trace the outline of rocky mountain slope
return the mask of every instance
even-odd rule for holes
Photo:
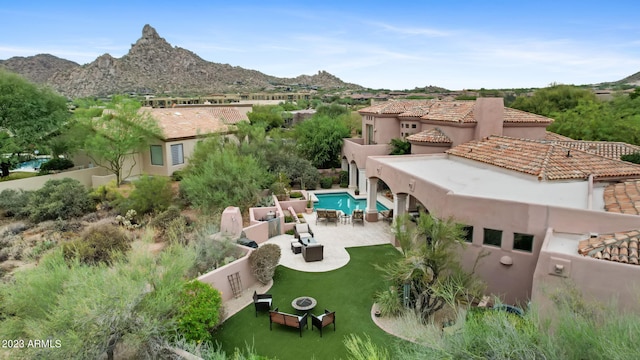
[[[362,89],[359,85],[345,83],[338,78],[322,70],[313,76],[303,75],[293,78],[281,78],[270,76],[255,70],[244,69],[240,67],[206,61],[191,51],[178,47],[173,47],[149,25],[144,25],[142,36],[122,58],[115,58],[108,54],[104,54],[91,63],[81,66],[73,62],[50,55],[40,55],[24,58],[15,57],[0,62],[0,66],[21,74],[31,81],[48,85],[69,98],[106,95],[129,92],[147,92],[159,95],[190,95],[226,92],[253,92],[273,88],[274,85],[286,85],[297,84],[303,87],[316,87],[324,89],[335,89],[339,88]]]

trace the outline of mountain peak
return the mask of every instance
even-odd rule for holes
[[[157,32],[153,27],[148,24],[147,24],[143,27],[142,34],[142,39],[148,40],[157,39],[161,39]]]

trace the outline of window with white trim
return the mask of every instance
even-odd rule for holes
[[[175,145],[171,145],[172,165],[177,165],[182,164],[184,163],[183,144],[173,144]]]

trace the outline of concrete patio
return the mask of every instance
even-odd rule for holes
[[[324,245],[324,256],[322,261],[310,262],[305,262],[302,254],[294,254],[291,250],[291,242],[296,240],[293,235],[279,235],[268,240],[265,244],[270,243],[279,245],[282,251],[279,264],[295,270],[310,272],[324,272],[334,270],[346,265],[350,259],[346,248],[351,247],[376,245],[392,243],[393,235],[389,223],[383,221],[358,223],[354,224],[350,222],[345,223],[341,222],[335,223],[320,222],[316,225],[316,216],[315,212],[311,214],[304,214],[305,220],[309,225],[317,242]],[[225,302],[225,320],[253,302],[252,296],[255,289],[259,293],[267,292],[272,284],[264,285],[260,285],[245,289],[241,297]]]

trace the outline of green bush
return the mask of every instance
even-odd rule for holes
[[[130,249],[130,240],[128,235],[117,227],[111,224],[100,224],[89,228],[79,238],[67,243],[63,244],[63,252],[66,259],[71,259],[77,257],[81,262],[93,265],[93,264],[104,263],[110,264],[116,252],[124,253]]]
[[[339,176],[339,183],[341,188],[347,188],[349,180],[348,171],[340,171]]]
[[[267,285],[272,279],[276,268],[279,262],[281,255],[281,250],[279,246],[275,244],[265,244],[250,254],[249,259],[250,265],[253,273],[260,282]]]
[[[139,216],[153,212],[161,212],[165,210],[171,205],[173,198],[173,193],[169,179],[165,177],[155,177],[145,175],[133,183],[135,187],[129,197],[120,202],[118,208],[122,214],[131,209],[135,210]]]
[[[302,196],[304,195],[300,192],[296,191],[292,192],[291,191],[289,195],[291,199],[296,199],[304,197]]]
[[[243,254],[235,242],[228,238],[218,239],[213,238],[211,234],[218,232],[217,226],[209,224],[203,224],[197,229],[192,243],[196,253],[195,270],[194,276],[206,273],[219,267],[227,264],[241,257]]]
[[[172,173],[171,177],[173,181],[180,181],[183,179],[184,175],[184,171],[182,170],[177,170]]]
[[[164,211],[160,213],[151,220],[149,224],[152,226],[162,230],[166,230],[170,222],[181,217],[180,209],[176,206],[170,206]]]
[[[0,192],[0,214],[4,212],[4,216],[10,217],[14,217],[23,218],[29,216],[27,205],[28,205],[29,199],[32,193],[31,191],[26,192],[21,189],[19,190],[7,189]]]
[[[325,189],[329,189],[332,187],[333,183],[333,177],[323,177],[322,179],[321,177],[320,184],[321,188]]]
[[[65,158],[52,158],[52,159],[42,164],[38,172],[42,174],[47,174],[53,171],[59,171],[68,169],[73,167],[74,163],[70,160]]]
[[[219,323],[221,315],[222,303],[221,295],[219,291],[207,284],[194,280],[185,284],[181,293],[179,303],[179,308],[177,317],[178,333],[185,337],[186,340],[193,341],[200,343],[206,343],[212,341],[212,332]]]
[[[380,312],[382,316],[391,316],[398,315],[401,311],[403,309],[399,294],[395,288],[396,287],[392,287],[387,290],[381,291],[375,294],[375,301],[378,305]]]
[[[47,220],[54,220],[59,218],[66,219],[81,216],[92,210],[92,204],[87,190],[79,181],[69,178],[65,178],[60,180],[56,179],[48,180],[42,188],[33,192],[32,196],[29,197],[27,208],[30,220],[34,222],[39,222]]]

